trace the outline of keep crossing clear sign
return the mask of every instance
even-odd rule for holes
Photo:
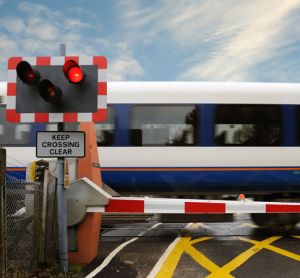
[[[50,132],[44,131],[46,132],[37,132],[37,140],[36,155],[38,158],[61,157],[70,158],[85,157],[85,133],[80,131],[56,132],[48,131]]]

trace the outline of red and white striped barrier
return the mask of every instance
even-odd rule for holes
[[[245,198],[244,194],[240,194],[239,200],[235,201],[215,200],[183,199],[160,198],[138,197],[113,197],[108,193],[87,178],[85,177],[71,183],[69,188],[66,193],[67,203],[68,226],[72,226],[81,222],[88,213],[144,214],[222,214],[245,213],[300,213],[300,203],[276,202],[262,202],[252,201]]]
[[[87,212],[114,213],[124,213],[128,214],[133,213],[149,214],[153,213],[166,214],[164,213],[173,214],[220,214],[243,213],[300,213],[300,203],[265,202],[249,201],[250,200],[230,201],[204,200],[182,199],[154,198],[111,197],[107,206],[87,206]]]

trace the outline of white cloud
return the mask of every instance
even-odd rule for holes
[[[83,29],[92,27],[90,25],[90,24],[85,23],[77,19],[67,19],[63,22],[65,22],[65,26],[68,28],[74,29],[72,28],[79,29]]]
[[[57,40],[58,36],[59,38],[60,31],[58,27],[54,25],[50,22],[41,18],[32,18],[29,22],[27,30],[27,36],[30,37],[34,37],[41,40],[48,41],[52,41]]]
[[[134,57],[130,48],[126,42],[115,42],[107,38],[99,37],[97,33],[91,38],[86,33],[87,29],[97,30],[99,23],[96,27],[78,18],[70,18],[62,13],[55,10],[51,10],[46,6],[39,4],[38,5],[27,2],[22,2],[17,6],[22,13],[22,18],[16,17],[10,17],[10,26],[4,25],[0,19],[0,28],[5,29],[5,34],[0,33],[0,54],[1,64],[5,64],[9,56],[27,56],[50,55],[57,55],[58,43],[66,43],[68,55],[104,55],[109,54],[108,60],[109,68],[108,78],[111,80],[119,80],[134,79],[140,77],[144,72],[138,60]],[[6,76],[6,66],[0,67],[0,76]],[[85,10],[76,10],[82,14]],[[0,81],[7,79],[0,77]]]
[[[48,19],[52,18],[53,20],[54,21],[62,17],[60,12],[49,9],[47,6],[39,4],[27,2],[22,1],[18,6],[18,8],[22,11],[27,13],[33,16],[44,17],[48,18]]]
[[[278,49],[283,50],[287,42],[291,44],[297,40],[299,34],[289,38],[285,37],[286,30],[295,26],[288,26],[288,15],[299,7],[300,2],[296,0],[280,1],[282,0],[264,1],[258,0],[241,2],[232,0],[222,1],[217,0],[197,1],[183,0],[179,1],[163,0],[144,7],[140,1],[123,1],[118,6],[121,13],[122,22],[129,34],[128,41],[133,45],[139,43],[151,44],[153,41],[162,45],[168,45],[172,44],[172,48],[179,53],[189,53],[184,62],[185,70],[177,77],[182,80],[246,80],[250,78],[251,68],[256,65],[265,61],[276,55]]]
[[[3,34],[0,34],[0,42],[1,40],[0,49],[0,53],[3,55],[7,55],[7,53],[11,53],[19,50],[18,46],[15,41],[8,36]]]
[[[111,81],[117,81],[128,80],[140,77],[144,74],[144,71],[139,62],[134,58],[130,56],[117,56],[115,60],[110,63],[108,67],[108,80]]]
[[[286,26],[284,22],[285,17],[299,5],[299,1],[293,0],[288,1],[275,3],[277,4],[272,6],[272,10],[267,4],[259,7],[263,11],[263,15],[258,13],[255,18],[255,10],[251,11],[252,18],[245,21],[244,27],[236,32],[235,32],[216,49],[215,55],[210,58],[205,62],[199,61],[180,76],[183,79],[193,79],[210,80],[214,79],[221,80],[230,80],[241,81],[248,77],[245,73],[253,66],[264,61],[271,58],[276,50],[281,46],[281,42],[280,37],[282,32]]]
[[[95,40],[97,49],[101,49],[101,53],[106,53],[110,52],[110,57],[108,57],[108,80],[112,81],[135,80],[138,79],[144,75],[144,70],[141,65],[139,61],[135,58],[132,52],[132,48],[125,42],[119,42],[115,43],[107,39],[101,38],[96,38]]]
[[[85,18],[91,18],[96,19],[100,16],[96,13],[92,12],[85,8],[81,6],[72,6],[74,7],[70,7],[70,11],[74,12],[75,13],[80,17]]]
[[[2,17],[0,21],[0,26],[5,29],[9,32],[16,34],[18,34],[22,33],[25,29],[25,25],[23,20],[19,18],[15,17]]]

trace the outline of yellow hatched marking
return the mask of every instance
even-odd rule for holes
[[[264,247],[269,250],[279,254],[290,258],[297,261],[300,261],[300,255],[297,254],[286,250],[282,249],[281,248],[270,245]],[[249,242],[253,244],[257,244],[258,242],[259,241],[251,240],[246,238],[240,237],[239,239],[243,241]]]
[[[253,246],[239,255],[228,263],[216,271],[207,276],[207,277],[212,278],[216,278],[225,277],[234,270],[244,263],[250,258],[257,253],[270,244],[281,238],[280,236],[275,236],[273,237],[272,237],[257,243]]]
[[[203,241],[204,241],[214,238],[212,237],[201,237],[203,238],[199,238],[192,240],[190,240],[190,245],[193,245]]]
[[[185,249],[184,251],[189,255],[200,265],[201,265],[208,270],[208,271],[213,272],[219,269],[220,267],[210,260],[204,255],[195,248],[191,246],[189,242],[187,242],[186,246],[185,244]],[[225,276],[228,277],[234,277],[232,276]]]
[[[248,227],[253,228],[257,228],[258,226],[254,224],[248,223],[245,223],[241,224],[231,229],[234,230],[240,228]]]
[[[168,257],[160,270],[156,276],[160,278],[167,278],[172,276],[180,260],[181,256],[185,253],[192,257],[198,264],[202,266],[206,269],[211,272],[207,277],[211,278],[215,278],[224,277],[224,278],[233,277],[230,273],[239,267],[252,257],[263,249],[266,249],[295,260],[300,262],[300,255],[296,254],[280,248],[270,245],[274,242],[283,237],[281,236],[273,236],[262,241],[258,241],[249,239],[242,237],[238,237],[239,240],[247,242],[253,244],[253,246],[242,253],[223,266],[220,267],[208,258],[194,247],[191,245],[211,239],[213,237],[205,237],[192,240],[191,241],[191,237],[186,237],[181,239],[176,245]],[[300,239],[300,236],[292,236],[299,239]]]
[[[178,264],[180,259],[184,252],[190,255],[196,262],[204,267],[211,272],[219,268],[219,267],[196,249],[190,245],[211,239],[213,237],[205,237],[194,240],[191,241],[191,237],[184,237],[179,241],[171,252],[158,273],[157,272],[156,278],[163,278],[172,277],[173,274]],[[232,277],[231,275],[227,277]]]

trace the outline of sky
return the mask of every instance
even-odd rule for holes
[[[8,56],[58,56],[59,43],[66,43],[67,55],[102,55],[108,58],[108,81],[244,81],[253,82],[300,82],[300,0],[253,0],[249,1],[237,0],[74,0],[70,1],[48,0],[32,1],[0,0],[0,81],[6,81]]]

